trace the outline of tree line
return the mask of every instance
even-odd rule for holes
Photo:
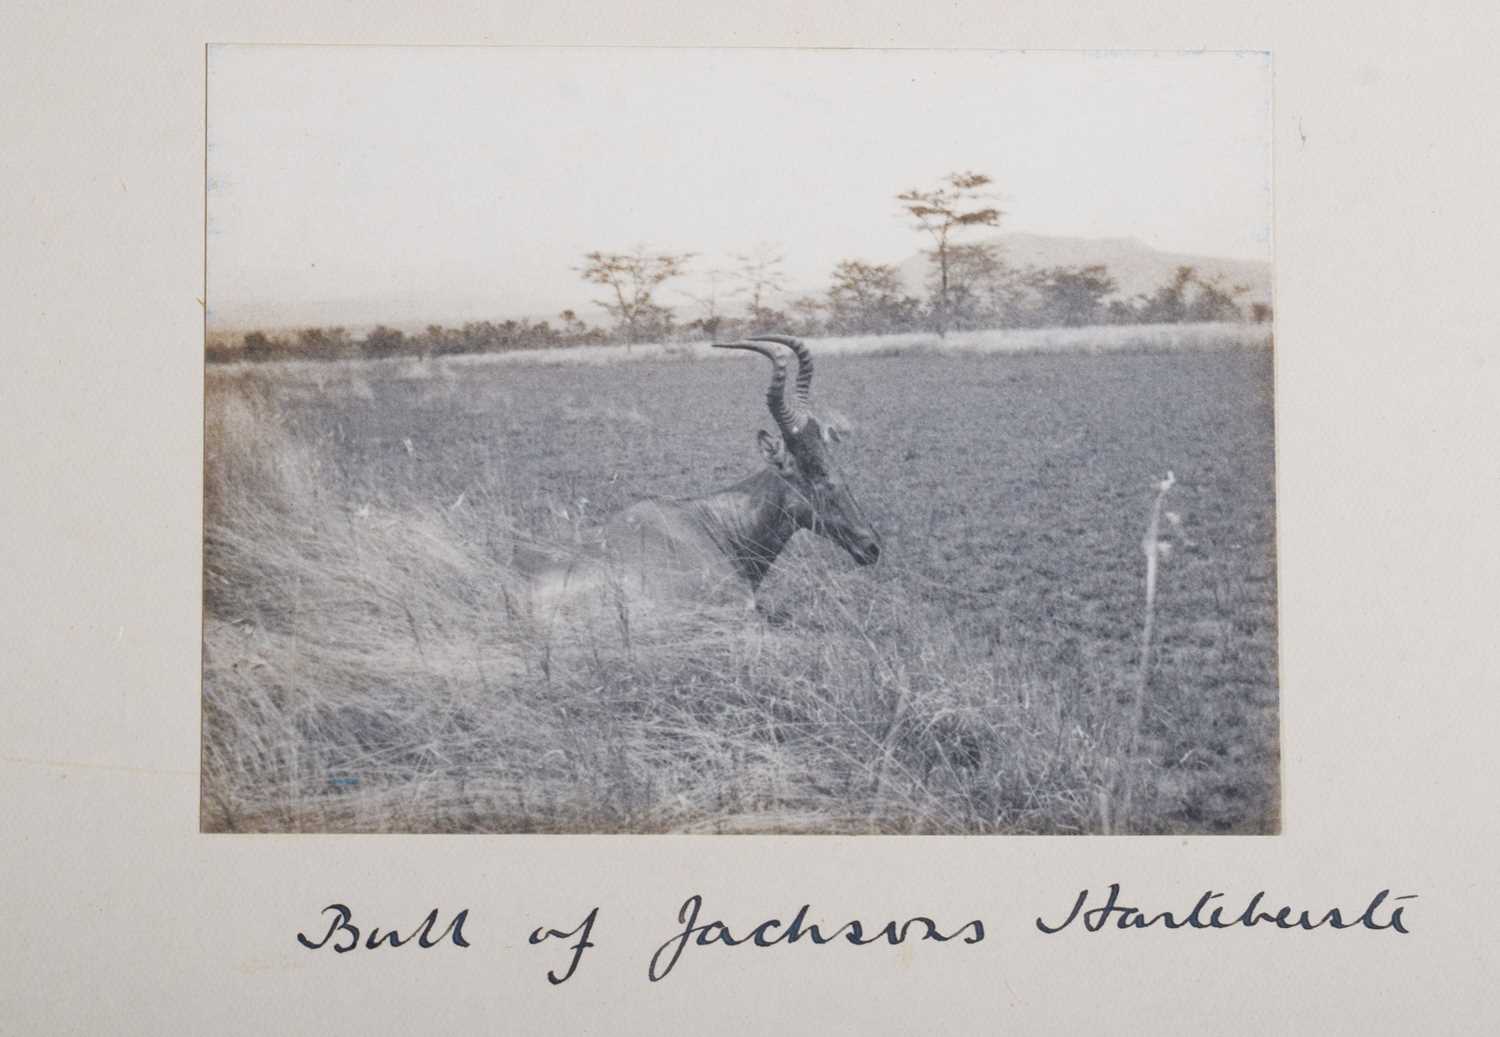
[[[1241,304],[1247,288],[1204,276],[1192,266],[1181,266],[1156,291],[1124,299],[1106,265],[1013,268],[994,244],[962,240],[971,230],[997,227],[1004,213],[990,202],[990,176],[962,171],[945,176],[935,188],[906,190],[895,196],[901,212],[929,241],[929,272],[921,295],[908,293],[896,266],[851,258],[837,263],[822,294],[789,296],[785,291],[784,254],[775,244],[762,243],[733,256],[729,264],[694,271],[696,253],[652,251],[643,246],[624,252],[590,251],[576,270],[582,280],[605,290],[595,301],[609,317],[610,326],[592,326],[569,308],[553,321],[514,320],[469,322],[455,329],[434,324],[415,334],[379,325],[357,340],[344,328],[308,328],[286,336],[250,331],[238,343],[218,342],[208,346],[209,360],[430,356],[722,337],[777,330],[808,337],[991,329],[1216,321],[1269,321],[1272,309],[1263,303]],[[680,293],[690,305],[674,307],[662,299],[663,289],[693,271],[699,290]]]

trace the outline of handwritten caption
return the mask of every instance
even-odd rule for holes
[[[1098,933],[1105,930],[1218,930],[1262,927],[1284,931],[1345,930],[1354,929],[1409,934],[1403,912],[1416,894],[1393,896],[1388,888],[1378,891],[1358,913],[1338,908],[1299,909],[1286,905],[1267,907],[1265,891],[1256,892],[1240,906],[1225,900],[1227,893],[1206,890],[1187,911],[1160,910],[1154,913],[1124,902],[1120,883],[1112,883],[1099,892],[1086,888],[1079,892],[1067,912],[1034,918],[1035,930],[1048,937],[1067,931]],[[677,915],[676,928],[655,949],[647,964],[647,979],[656,983],[670,976],[689,947],[762,948],[794,944],[897,945],[921,942],[978,944],[986,939],[986,924],[978,918],[948,928],[923,914],[873,925],[851,919],[835,927],[809,919],[813,907],[804,903],[786,922],[776,917],[736,929],[720,919],[704,920],[704,898],[698,893],[686,898]],[[322,909],[320,925],[296,934],[297,943],[312,952],[331,948],[334,953],[402,947],[471,949],[469,908],[460,909],[439,929],[442,912],[435,908],[408,930],[357,924],[351,907],[337,901]],[[587,950],[596,946],[593,936],[602,909],[595,905],[571,930],[539,925],[526,938],[530,947],[570,940],[566,962],[545,972],[547,982],[558,987],[576,974]]]

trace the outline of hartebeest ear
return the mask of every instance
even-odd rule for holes
[[[819,421],[820,435],[825,442],[839,442],[850,433],[852,426],[847,417],[836,411],[829,410],[824,412]]]
[[[781,438],[773,435],[764,430],[760,430],[757,434],[757,441],[760,449],[767,462],[773,467],[787,474],[793,468],[795,463],[786,449],[784,442]]]

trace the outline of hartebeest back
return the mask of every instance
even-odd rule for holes
[[[831,462],[827,444],[839,434],[812,414],[810,392],[814,368],[810,350],[797,338],[767,335],[730,343],[714,343],[715,348],[746,350],[764,355],[773,364],[767,402],[778,432],[759,431],[756,438],[768,465],[764,469],[720,491],[692,499],[639,501],[611,518],[604,527],[601,547],[610,569],[628,589],[655,597],[750,598],[797,530],[809,530],[842,546],[859,565],[873,564],[880,555],[880,540]],[[799,364],[794,393],[788,399],[786,355],[777,346],[790,350]],[[561,575],[555,572],[550,579],[555,586]]]

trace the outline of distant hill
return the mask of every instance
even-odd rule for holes
[[[1192,265],[1206,278],[1220,276],[1227,285],[1245,285],[1249,290],[1240,303],[1271,303],[1272,269],[1270,262],[1161,252],[1133,238],[1087,238],[1057,237],[1023,233],[1002,234],[986,239],[965,239],[997,245],[1004,261],[1013,268],[1105,265],[1119,285],[1117,296],[1128,299],[1140,294],[1149,294],[1171,280],[1178,266]],[[908,293],[925,298],[930,261],[926,253],[917,253],[900,262],[898,269]]]

